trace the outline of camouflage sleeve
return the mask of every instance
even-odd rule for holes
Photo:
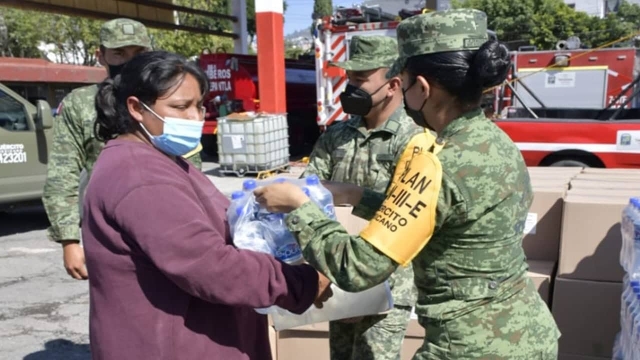
[[[297,238],[307,262],[326,276],[341,289],[350,292],[356,292],[363,291],[385,281],[397,268],[398,264],[380,252],[370,244],[358,236],[349,235],[342,225],[327,218],[321,210],[313,203],[308,202],[289,214],[286,220],[288,228]]]
[[[71,240],[80,240],[80,216],[78,206],[80,173],[84,167],[86,156],[83,144],[82,114],[77,111],[72,98],[68,97],[63,100],[63,106],[61,114],[55,118],[53,129],[53,136],[47,169],[47,175],[42,200],[51,225],[48,231],[49,238],[54,241]]]
[[[301,176],[301,178],[314,174],[323,180],[330,180],[332,172],[331,153],[332,152],[329,133],[326,132],[320,136],[316,143],[310,156],[309,162]]]
[[[454,213],[461,216],[465,216],[466,212],[464,208],[465,204],[458,188],[447,171],[443,171],[442,183],[438,199],[436,210],[435,232],[442,228],[444,224],[448,221],[450,216]]]
[[[202,170],[202,163],[201,154],[202,146],[203,145],[199,144],[197,149],[185,155],[184,154],[184,159],[188,161],[199,170]]]

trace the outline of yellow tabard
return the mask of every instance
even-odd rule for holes
[[[404,266],[408,265],[415,256],[421,251],[428,242],[433,234],[436,220],[436,208],[442,181],[442,166],[436,155],[443,147],[445,143],[438,143],[430,133],[426,132],[413,137],[399,159],[391,184],[386,192],[386,199],[366,228],[360,232],[360,236],[390,258]]]

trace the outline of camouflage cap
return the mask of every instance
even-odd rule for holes
[[[352,36],[349,48],[349,60],[342,62],[333,62],[328,65],[335,66],[351,71],[367,71],[391,66],[397,57],[397,42],[393,37],[385,36]]]
[[[130,19],[122,18],[116,18],[118,19],[111,20],[103,24],[100,30],[100,44],[106,48],[119,48],[129,46],[139,46],[149,48],[151,48],[151,41],[146,28],[142,23]]]
[[[396,30],[398,42],[398,49],[399,57],[393,65],[388,75],[396,75],[404,69],[407,59],[412,56],[451,51],[476,50],[488,40],[487,29],[487,17],[484,12],[473,9],[458,9],[454,10],[432,12],[411,17],[402,21],[398,26]]]

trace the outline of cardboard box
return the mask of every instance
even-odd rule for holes
[[[277,338],[277,360],[327,360],[330,358],[329,341],[329,327],[327,322],[319,324],[307,325],[288,330],[278,331]],[[413,319],[409,323],[401,351],[401,360],[411,360],[416,351],[422,346],[424,339],[424,329],[418,324],[417,320]]]
[[[532,188],[535,190],[540,189],[544,189],[548,188],[553,189],[560,189],[569,190],[569,180],[565,179],[550,179],[546,178],[540,179],[536,179],[532,178],[531,181]]]
[[[523,246],[527,259],[556,262],[558,258],[563,206],[564,187],[559,187],[555,188],[534,189],[534,198],[528,214],[523,242]]]
[[[405,337],[402,345],[401,354],[401,360],[411,360],[415,354],[418,349],[423,345],[425,334],[425,330],[418,322],[416,318],[412,318],[409,323]]]
[[[530,174],[531,173],[535,174],[539,173],[546,174],[572,174],[574,175],[582,172],[585,169],[582,167],[553,167],[537,166],[535,167],[526,167]]]
[[[604,188],[606,189],[596,188],[584,188],[580,187],[574,188],[568,191],[567,194],[571,195],[592,196],[610,196],[628,198],[640,196],[640,186],[636,189],[626,189],[622,188],[616,189],[612,189]]]
[[[575,180],[589,180],[589,179],[593,180],[614,181],[620,181],[624,182],[631,181],[636,181],[640,180],[640,176],[636,174],[632,173],[583,173],[576,175]]]
[[[289,330],[284,330],[277,333],[277,360],[326,360],[330,359],[328,323],[315,324]]]
[[[545,179],[550,180],[562,180],[568,182],[582,171],[582,167],[529,167],[528,171],[532,181]]]
[[[586,174],[596,173],[597,174],[625,174],[636,175],[640,178],[640,169],[630,168],[584,168],[582,172]]]
[[[560,353],[585,356],[611,358],[615,336],[620,331],[620,309],[622,289],[622,284],[618,282],[595,282],[556,278],[554,288],[552,312],[562,335],[559,342]]]
[[[271,351],[272,360],[276,360],[277,358],[277,333],[273,327],[274,326],[269,326],[268,333],[269,331],[269,340]]]
[[[570,190],[577,189],[610,189],[614,190],[621,189],[640,190],[640,179],[637,181],[633,181],[617,180],[607,181],[600,179],[573,179],[570,184]]]
[[[564,203],[564,213],[562,217],[562,234],[560,246],[560,257],[557,276],[563,278],[581,280],[606,281],[622,281],[623,271],[619,263],[621,244],[621,233],[620,224],[623,210],[629,201],[627,197],[583,195],[575,195],[567,194]]]
[[[335,210],[336,216],[338,222],[343,225],[348,232],[353,235],[359,234],[361,230],[367,226],[369,222],[352,214],[353,208],[352,206],[347,206],[342,205],[338,206],[335,206]]]
[[[540,295],[550,308],[552,289],[552,282],[556,265],[555,262],[529,260],[527,262],[529,266],[528,276],[532,279]]]

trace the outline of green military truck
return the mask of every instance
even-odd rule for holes
[[[48,157],[52,135],[53,115],[49,104],[43,100],[37,100],[35,105],[31,103],[7,87],[0,83],[0,211],[9,209],[13,207],[40,203],[46,177]]]

